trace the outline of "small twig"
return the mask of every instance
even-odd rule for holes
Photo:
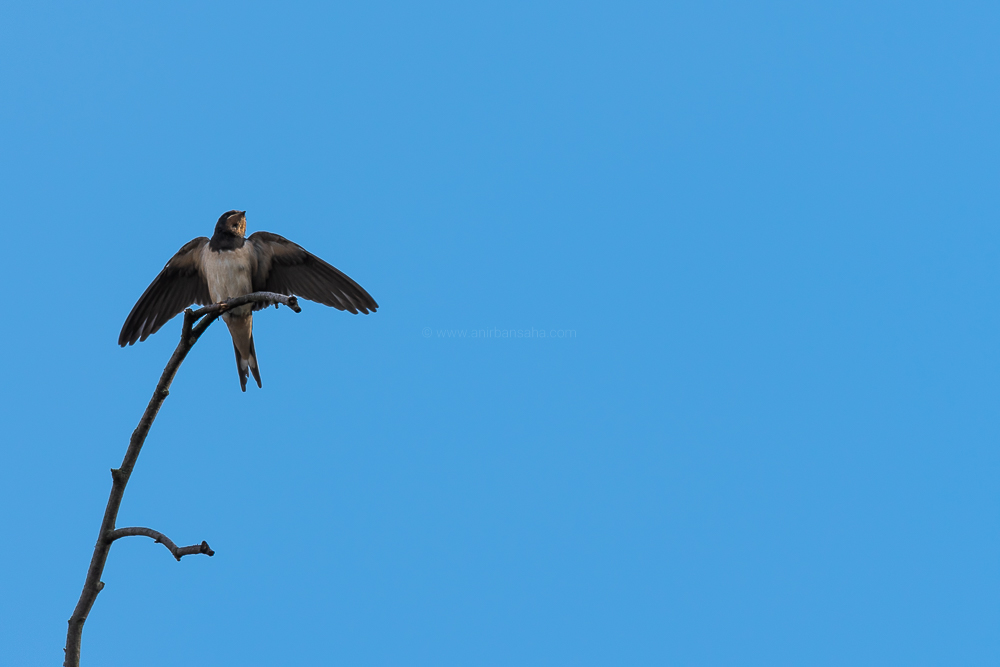
[[[196,311],[184,310],[181,338],[162,374],[137,428],[133,432],[121,467],[112,471],[113,484],[97,541],[81,595],[68,624],[64,667],[79,667],[83,626],[103,586],[101,579],[112,542],[125,534],[108,539],[116,533],[115,525],[125,489],[144,442],[163,402],[169,394],[169,388],[181,364],[190,350],[207,328],[226,311],[251,303],[267,306],[280,303],[286,305],[295,312],[301,312],[296,297],[267,292],[257,292],[201,308]],[[193,547],[182,547],[177,552],[212,554],[207,543]],[[193,548],[207,551],[185,551]]]
[[[135,536],[144,536],[152,538],[156,542],[164,545],[179,562],[184,555],[205,554],[213,557],[215,552],[210,548],[206,541],[202,541],[200,545],[195,545],[184,547],[178,547],[172,540],[162,533],[149,528],[141,527],[124,527],[112,531],[106,538],[106,542],[110,543],[124,537]]]

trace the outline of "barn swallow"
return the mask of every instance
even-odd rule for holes
[[[141,296],[126,319],[118,341],[121,347],[143,341],[191,304],[208,305],[258,291],[265,291],[297,296],[355,314],[375,312],[378,305],[368,292],[339,270],[292,242],[276,234],[259,231],[245,238],[246,226],[245,211],[230,210],[220,217],[211,238],[199,237],[184,245],[170,260]],[[248,374],[252,373],[258,386],[262,387],[252,333],[252,312],[266,306],[247,304],[222,315],[232,337],[241,387],[245,393]]]

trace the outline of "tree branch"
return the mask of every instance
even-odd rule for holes
[[[162,373],[158,383],[137,427],[132,433],[127,451],[120,467],[112,470],[113,484],[97,541],[81,595],[70,619],[66,642],[64,667],[79,667],[83,626],[103,585],[101,579],[112,543],[126,534],[116,535],[115,525],[125,489],[145,440],[163,402],[169,394],[169,388],[181,364],[190,350],[207,328],[226,311],[251,303],[266,306],[284,304],[296,312],[301,312],[296,297],[267,292],[256,292],[195,310],[184,310],[181,339]],[[207,550],[183,553],[213,553],[204,542],[196,547],[185,547],[180,550],[203,547]],[[165,545],[168,541],[162,534],[156,533]],[[178,549],[175,544],[171,552],[179,559],[173,549]],[[144,529],[121,529],[126,530],[148,530]]]
[[[149,528],[141,527],[126,527],[116,529],[106,536],[106,541],[110,543],[124,537],[135,536],[144,536],[152,538],[156,542],[164,545],[179,562],[184,555],[203,554],[214,557],[214,552],[205,541],[198,545],[183,547],[178,547],[172,540],[162,533]]]

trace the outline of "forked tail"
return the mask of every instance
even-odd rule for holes
[[[251,372],[259,388],[262,388],[252,332],[249,338],[249,358],[244,358],[241,354],[239,349],[234,342],[234,348],[236,360],[241,386],[241,390],[245,393],[248,376]]]

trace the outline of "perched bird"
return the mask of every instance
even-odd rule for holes
[[[265,291],[297,296],[355,314],[375,312],[379,304],[361,287],[340,271],[296,244],[276,234],[260,231],[245,238],[246,222],[245,211],[231,210],[219,217],[212,238],[199,237],[184,245],[170,260],[141,296],[126,319],[118,341],[121,347],[143,341],[191,304],[207,305],[258,291]],[[248,374],[252,373],[258,386],[262,387],[252,331],[252,312],[264,306],[247,304],[222,315],[232,337],[241,387],[245,393]]]

